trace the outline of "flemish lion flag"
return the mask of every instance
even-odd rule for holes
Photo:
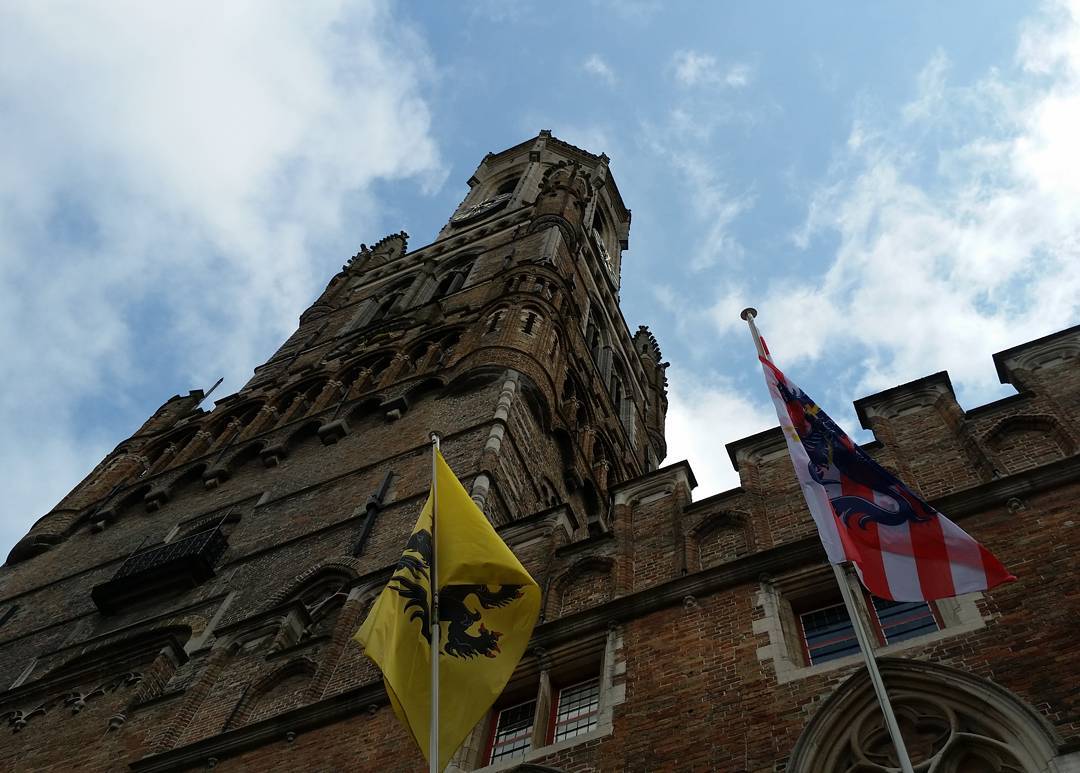
[[[441,637],[439,729],[439,770],[443,770],[467,735],[501,693],[527,646],[540,609],[540,589],[499,536],[447,465],[440,452],[436,451],[437,513],[437,561]],[[430,685],[430,584],[432,500],[430,495],[391,578],[355,636],[371,660],[380,668],[394,710],[425,755],[429,759]]]

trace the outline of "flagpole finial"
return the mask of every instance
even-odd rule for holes
[[[434,431],[430,433],[429,438],[430,441],[435,448],[440,448],[441,439],[438,433]]]
[[[746,321],[753,319],[757,316],[757,310],[753,307],[746,307],[740,314],[740,318]]]

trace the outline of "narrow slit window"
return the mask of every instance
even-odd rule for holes
[[[538,316],[533,312],[526,312],[525,318],[522,330],[524,334],[529,335],[533,334],[535,323]]]

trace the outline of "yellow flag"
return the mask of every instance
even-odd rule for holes
[[[541,591],[456,478],[440,453],[436,450],[437,546],[440,633],[439,770],[443,770],[464,739],[501,693],[526,648],[539,613]],[[393,574],[355,637],[381,671],[394,710],[429,761],[430,709],[430,592],[431,532],[433,499],[430,494]]]

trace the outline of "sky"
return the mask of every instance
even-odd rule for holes
[[[429,242],[466,193],[466,181],[482,158],[550,128],[560,139],[611,157],[611,170],[633,215],[629,249],[623,256],[622,306],[630,327],[649,324],[669,365],[668,463],[689,458],[698,480],[697,499],[739,484],[723,445],[776,424],[740,309],[752,304],[778,365],[863,442],[851,404],[857,397],[947,369],[965,410],[1013,392],[995,377],[992,353],[1080,322],[1080,3],[962,2],[702,3],[637,0],[552,3],[482,0],[470,2],[38,2],[11,0],[0,5],[0,483],[0,556],[169,396],[225,380],[216,397],[230,394],[295,328],[297,317],[362,243],[405,229],[414,248]]]

